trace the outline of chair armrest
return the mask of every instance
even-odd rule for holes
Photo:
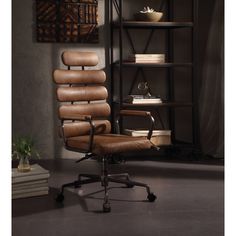
[[[132,110],[121,110],[120,113],[120,115],[125,116],[149,116],[152,114],[148,111]]]
[[[92,151],[94,135],[95,133],[95,125],[93,121],[92,122],[92,117],[89,115],[79,115],[75,117],[73,117],[63,118],[62,121],[62,126],[61,124],[62,130],[62,134],[65,145],[67,146],[66,141],[66,139],[64,133],[64,121],[66,120],[83,121],[88,122],[90,125],[90,136],[88,150],[85,152],[89,152],[88,153]]]
[[[151,116],[151,112],[147,111],[133,110],[121,110],[119,114],[120,115],[123,116],[131,116],[148,117],[150,121],[150,122],[149,133],[148,131],[147,139],[151,139],[154,127],[155,121],[152,115]],[[119,127],[119,116],[118,117],[116,120],[116,121],[118,132],[120,132]]]

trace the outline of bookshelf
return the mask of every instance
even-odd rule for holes
[[[191,4],[190,11],[191,19],[176,21],[174,15],[175,13],[174,0],[161,0],[157,2],[164,6],[165,10],[164,12],[165,18],[159,22],[150,22],[136,21],[132,19],[126,19],[124,12],[124,3],[132,0],[109,0],[110,36],[110,50],[111,78],[111,94],[114,96],[111,99],[112,110],[114,111],[113,120],[117,110],[126,108],[131,109],[137,109],[150,110],[160,115],[160,109],[166,109],[168,121],[164,122],[161,117],[158,121],[161,125],[161,129],[170,129],[172,132],[172,144],[190,144],[193,150],[199,149],[198,118],[198,109],[197,105],[198,97],[198,50],[197,46],[198,22],[198,0],[191,0]],[[160,70],[166,70],[166,95],[167,99],[163,99],[163,103],[155,104],[132,104],[124,102],[125,96],[132,94],[133,88],[138,81],[137,76],[139,73],[145,82],[149,79],[145,76],[144,69],[149,70],[154,69],[157,77]],[[153,36],[157,30],[165,31],[166,37],[165,53],[166,59],[166,63],[137,63],[127,61],[125,57],[125,47],[128,41],[132,54],[141,53],[153,53],[148,50],[151,44],[155,43],[157,45],[158,41],[152,42]],[[188,30],[191,35],[190,45],[191,57],[189,61],[175,61],[175,52],[174,45],[175,41],[174,32]],[[178,101],[175,97],[175,68],[183,70],[190,70],[190,75],[188,78],[191,84],[190,88],[191,98],[185,101]],[[178,125],[176,121],[176,109],[189,109],[191,113],[191,122],[189,122],[191,133],[191,137],[188,142],[176,139],[176,129]],[[147,38],[142,51],[136,49],[134,33],[138,36],[138,30],[147,31]],[[136,71],[133,78],[126,78],[126,71],[131,69]],[[127,84],[126,80],[131,80],[131,87],[127,93],[124,88]],[[143,6],[149,6],[149,1],[143,1]],[[130,8],[130,12],[137,13],[132,11]],[[185,2],[181,1],[182,5]],[[133,30],[131,35],[130,30]]]

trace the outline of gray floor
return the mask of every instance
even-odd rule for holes
[[[101,212],[103,199],[102,187],[98,184],[92,184],[84,186],[80,192],[69,189],[65,192],[65,198],[64,206],[58,206],[53,199],[58,187],[63,183],[73,181],[79,172],[88,173],[99,173],[99,163],[91,160],[82,162],[81,164],[75,165],[73,160],[66,160],[58,161],[41,161],[41,164],[49,169],[51,173],[50,183],[50,193],[48,196],[14,200],[12,206],[12,213],[13,217],[12,224],[13,236],[89,236],[93,235],[98,236],[102,235],[137,236],[219,236],[223,235],[224,227],[224,169],[223,165],[214,165],[207,163],[200,164],[192,163],[176,163],[156,161],[130,161],[123,164],[111,165],[111,171],[115,173],[122,172],[129,172],[132,177],[139,181],[148,183],[158,198],[156,202],[152,203],[146,201],[146,191],[142,188],[136,187],[132,189],[123,188],[118,184],[111,184],[109,193],[112,209],[111,213],[105,214]]]

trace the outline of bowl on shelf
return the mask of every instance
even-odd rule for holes
[[[140,21],[156,22],[160,21],[163,15],[163,13],[161,12],[148,12],[142,13],[141,12],[134,14],[134,16],[135,20]]]

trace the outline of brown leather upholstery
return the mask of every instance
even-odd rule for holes
[[[61,87],[57,89],[57,96],[58,100],[62,102],[75,101],[87,101],[100,100],[104,100],[108,97],[108,93],[106,88],[103,86],[85,86],[87,87],[82,86],[84,87]]]
[[[106,79],[105,73],[101,70],[55,70],[53,74],[54,81],[58,84],[63,86],[57,88],[57,97],[59,101],[64,103],[59,108],[59,118],[63,120],[63,131],[64,139],[67,148],[75,148],[88,153],[89,144],[91,139],[90,133],[93,122],[95,128],[94,133],[93,144],[91,152],[98,155],[118,153],[129,151],[137,151],[152,148],[152,143],[145,137],[133,137],[122,135],[110,134],[111,130],[111,125],[107,118],[110,114],[110,106],[104,101],[108,95],[106,88],[102,86]],[[73,52],[69,51],[63,53],[62,58],[64,64],[70,66],[95,66],[98,62],[98,58],[95,53]],[[121,111],[121,115],[149,116],[151,112],[127,110],[129,111]],[[92,123],[87,121],[92,118]]]
[[[65,123],[64,126],[64,134],[66,138],[71,137],[79,136],[84,135],[88,135],[90,131],[90,127],[91,128],[88,122],[71,122],[69,123]],[[106,134],[111,132],[111,126],[110,121],[106,120],[94,120],[93,122],[95,126],[95,134]]]
[[[64,51],[62,55],[62,60],[65,65],[70,66],[96,66],[98,63],[98,57],[96,53],[92,52],[87,52],[69,51]]]
[[[106,103],[91,103],[89,104],[71,104],[61,105],[59,108],[59,117],[62,119],[75,119],[77,115],[89,115],[93,118],[104,117],[108,117],[110,114],[110,106]]]
[[[73,120],[73,123],[75,120],[80,121],[87,121],[92,119],[92,116],[90,115],[83,115],[79,114],[81,115],[75,114],[77,115],[73,116],[72,115],[68,118],[64,118],[61,120],[65,121],[69,120]]]
[[[102,135],[95,135],[94,138],[92,150],[93,153],[99,155],[110,154],[126,152],[131,151],[137,151],[146,149],[150,149],[153,145],[152,144],[149,140],[144,137],[132,137],[124,135],[110,134],[104,134]],[[85,150],[88,148],[89,139],[89,135],[85,135],[85,136],[74,137],[70,138],[67,139],[67,145],[70,147]]]
[[[89,70],[85,71],[79,70],[65,70],[59,69],[61,70],[56,69],[53,74],[54,82],[58,84],[102,84],[105,82],[106,78],[105,72],[101,70]]]

